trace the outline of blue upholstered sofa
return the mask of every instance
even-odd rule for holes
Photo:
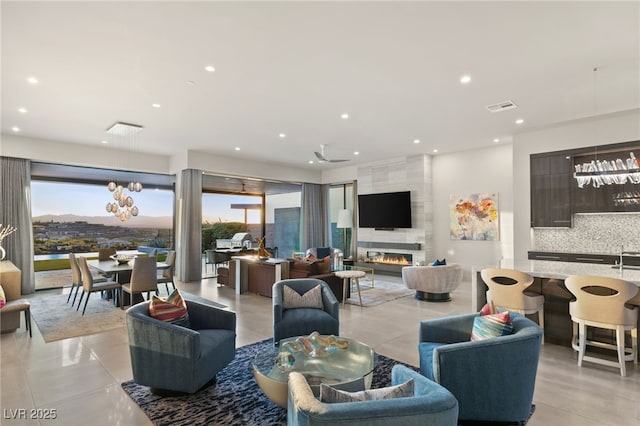
[[[190,324],[190,329],[155,319],[149,315],[148,302],[136,304],[127,310],[126,318],[133,375],[134,382],[151,387],[154,393],[165,394],[169,391],[193,393],[215,378],[216,374],[231,362],[235,358],[236,322],[235,313],[193,301],[186,300]]]
[[[419,344],[420,370],[423,375],[447,388],[457,398],[459,405],[459,417],[460,421],[513,422],[526,421],[530,416],[543,330],[534,322],[521,315],[512,313],[513,327],[513,334],[477,341],[469,341],[474,319],[479,314],[467,314],[422,321],[419,326]]]
[[[316,398],[304,377],[300,374],[293,374],[289,375],[287,424],[304,426],[319,425],[382,426],[402,425],[406,426],[417,425],[448,426],[457,424],[458,410],[458,403],[451,393],[443,387],[408,368],[398,364],[392,368],[392,385],[400,384],[414,378],[414,396],[393,399],[340,403],[322,403]]]
[[[277,281],[272,288],[273,321],[274,343],[278,344],[281,339],[290,337],[308,335],[314,331],[318,331],[321,335],[339,335],[339,302],[326,282],[313,278],[301,278]],[[306,308],[284,309],[283,289],[286,284],[302,295],[319,284],[322,290],[323,309]]]

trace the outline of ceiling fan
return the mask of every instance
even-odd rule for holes
[[[316,157],[317,157],[319,162],[331,162],[329,163],[343,162],[350,161],[347,159],[330,159],[326,158],[325,153],[325,149],[327,146],[326,144],[322,144],[320,145],[321,149],[320,152],[315,152]]]

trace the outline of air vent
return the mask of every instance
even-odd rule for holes
[[[517,108],[517,105],[512,101],[506,101],[486,106],[487,109],[491,112],[499,112]]]
[[[143,129],[143,127],[139,125],[121,122],[117,122],[107,129],[107,133],[110,134],[120,136],[129,136],[133,135],[137,133]]]

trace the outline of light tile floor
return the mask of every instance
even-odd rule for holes
[[[45,344],[35,325],[33,339],[29,338],[23,327],[16,332],[0,336],[0,398],[1,404],[0,425],[150,425],[150,421],[121,389],[120,383],[132,377],[126,332],[122,329]],[[534,401],[537,408],[529,425],[640,425],[640,367],[627,363],[629,377],[622,378],[616,369],[589,364],[578,369],[575,356],[570,348],[547,344],[542,349]],[[418,365],[418,324],[420,320],[471,311],[471,283],[466,281],[452,295],[452,303],[419,302],[410,296],[370,308],[348,305],[341,311],[341,333],[372,345],[377,352],[413,365]],[[241,346],[272,336],[271,299],[255,295],[236,295],[233,290],[218,286],[213,278],[197,283],[178,283],[179,288],[225,304],[237,313],[237,345]],[[16,420],[12,418],[18,409],[25,409],[28,418],[31,409],[56,410],[56,420],[34,419]],[[400,278],[384,277],[390,281]],[[45,293],[39,292],[33,298]]]

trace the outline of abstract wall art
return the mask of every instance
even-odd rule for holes
[[[498,226],[499,213],[496,193],[475,193],[463,196],[457,195],[450,195],[450,238],[453,240],[476,240],[495,241],[499,239],[499,224]]]

